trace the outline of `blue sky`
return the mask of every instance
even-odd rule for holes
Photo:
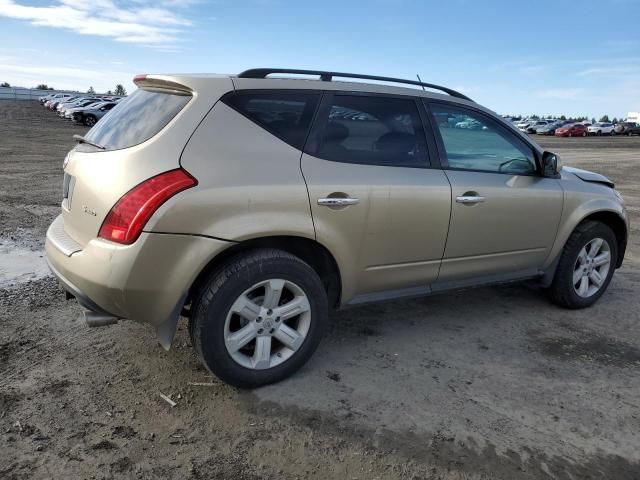
[[[44,82],[56,87],[86,90],[90,85],[103,92],[122,82],[128,90],[134,89],[131,79],[135,73],[198,72],[235,73],[250,67],[266,66],[323,69],[413,78],[418,72],[423,80],[458,89],[492,109],[505,114],[550,114],[626,116],[627,112],[640,110],[640,0],[519,1],[463,0],[432,1],[426,0],[313,1],[263,0],[133,0],[126,2],[111,0],[0,0],[0,81],[29,87]]]

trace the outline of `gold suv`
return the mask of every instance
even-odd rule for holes
[[[163,347],[170,347],[180,315],[188,317],[192,341],[203,363],[220,378],[239,387],[254,387],[283,379],[304,364],[318,345],[331,308],[433,293],[438,291],[525,279],[537,279],[549,290],[552,301],[569,308],[589,307],[603,294],[625,253],[629,223],[622,199],[610,181],[597,173],[560,166],[558,156],[541,148],[500,117],[456,91],[440,86],[407,80],[342,73],[276,69],[252,69],[235,76],[139,75],[134,80],[139,88],[105,115],[65,158],[62,212],[47,232],[46,253],[51,268],[69,294],[76,296],[88,325],[99,327],[125,318],[152,324]],[[333,81],[338,77],[359,82]]]

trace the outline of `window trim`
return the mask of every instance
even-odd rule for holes
[[[428,169],[440,169],[434,141],[425,127],[425,115],[419,97],[375,92],[368,92],[340,90],[325,91],[315,115],[311,129],[304,147],[304,153],[325,161],[355,165],[368,166],[378,166],[395,168]],[[319,150],[320,142],[323,137],[328,121],[329,112],[332,106],[333,101],[335,96],[352,96],[369,97],[392,98],[413,101],[418,115],[419,127],[417,131],[422,133],[426,147],[425,156],[425,162],[421,165],[394,165],[382,162],[371,162],[365,163],[346,161],[323,157],[319,156]]]
[[[495,118],[481,110],[467,105],[460,105],[453,102],[427,99],[423,99],[424,107],[428,115],[431,122],[431,128],[437,147],[439,153],[438,157],[443,170],[476,172],[481,173],[489,173],[503,175],[510,175],[542,177],[540,165],[540,154],[537,148],[517,135]],[[450,167],[448,158],[440,130],[437,126],[435,117],[430,105],[438,106],[442,106],[463,112],[468,110],[486,119],[491,123],[506,136],[526,149],[530,150],[533,156],[536,171],[529,173],[502,172],[491,170],[484,170]]]
[[[219,100],[227,106],[247,119],[252,123],[261,128],[288,145],[298,150],[303,151],[307,142],[320,105],[323,97],[323,91],[316,89],[266,89],[242,89],[230,91],[224,94]],[[309,125],[301,140],[300,144],[298,145],[286,140],[277,132],[265,125],[259,123],[227,100],[232,97],[241,95],[262,94],[308,94],[317,96],[313,105],[307,105],[304,110],[309,108],[313,111],[310,114]],[[305,116],[305,111],[301,114]]]

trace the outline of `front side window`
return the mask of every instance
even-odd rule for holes
[[[300,92],[284,91],[262,92],[243,91],[225,97],[223,101],[234,109],[281,139],[298,149],[302,149],[320,95],[313,92]]]
[[[341,162],[364,164],[407,167],[423,167],[428,166],[427,148],[419,113],[414,100],[402,98],[337,94],[332,97],[331,104],[325,114],[325,118],[320,119],[321,131],[316,154],[320,158]]]
[[[434,119],[441,136],[448,163],[450,169],[455,169],[514,174],[533,174],[536,170],[535,161],[533,151],[491,119],[474,111],[455,106],[432,104],[431,108]]]

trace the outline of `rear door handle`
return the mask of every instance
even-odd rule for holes
[[[472,204],[481,203],[485,201],[485,197],[481,196],[477,196],[461,195],[463,196],[458,196],[456,197],[456,201],[457,203],[466,204]]]
[[[357,198],[345,197],[347,198],[341,197],[328,197],[326,198],[319,198],[317,201],[318,205],[327,206],[344,206],[355,205],[359,203],[359,199]]]

